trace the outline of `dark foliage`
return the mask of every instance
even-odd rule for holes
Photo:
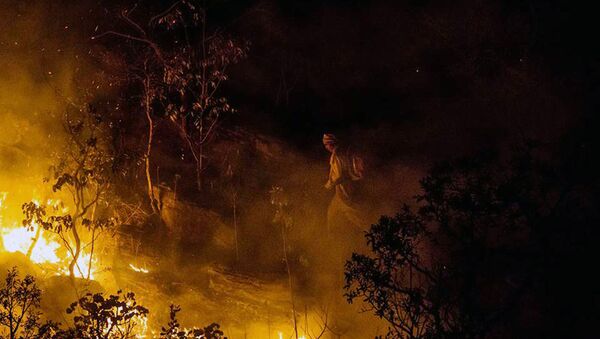
[[[6,277],[4,286],[0,290],[0,338],[21,339],[35,338],[35,333],[39,325],[40,314],[37,310],[40,304],[40,299],[41,291],[36,285],[33,277],[29,275],[22,279],[19,278],[17,268],[12,268],[8,273]]]
[[[194,328],[190,330],[182,329],[177,317],[177,313],[182,309],[177,305],[170,305],[170,319],[166,327],[163,327],[160,334],[162,339],[182,339],[195,338],[218,339],[227,339],[219,328],[220,328],[220,324],[213,323],[206,327],[202,328]]]
[[[6,283],[0,291],[0,338],[21,339],[37,338],[42,339],[70,339],[74,338],[105,339],[125,339],[136,338],[141,333],[148,331],[146,327],[146,320],[149,313],[148,309],[137,303],[134,293],[118,291],[116,295],[105,296],[101,293],[92,294],[88,293],[70,305],[66,310],[66,314],[73,314],[72,326],[65,328],[59,323],[48,321],[42,324],[40,320],[42,313],[38,311],[41,298],[41,290],[37,287],[34,276],[27,275],[24,279],[20,279],[16,268],[12,268],[6,276]],[[200,328],[194,327],[190,330],[182,328],[177,318],[177,314],[180,310],[180,306],[170,305],[170,320],[166,327],[161,328],[160,338],[169,339],[205,338],[210,339],[227,339],[221,330],[219,324],[213,323],[205,327]]]
[[[346,295],[350,303],[358,299],[364,301],[376,315],[389,322],[389,338],[470,338],[511,337],[524,334],[551,338],[560,333],[574,330],[583,332],[585,327],[574,327],[573,323],[561,322],[562,318],[554,311],[554,307],[571,311],[570,320],[585,312],[580,299],[565,300],[560,296],[568,286],[582,288],[592,297],[591,285],[564,281],[562,277],[575,270],[564,265],[564,261],[577,259],[581,265],[590,259],[580,255],[588,244],[585,238],[598,215],[582,204],[590,201],[589,190],[579,186],[562,173],[561,163],[538,147],[530,145],[505,162],[492,153],[440,164],[421,180],[422,195],[415,197],[414,208],[405,205],[395,217],[383,217],[365,235],[372,254],[354,254],[346,266]]]
[[[134,330],[137,324],[136,320],[147,317],[148,309],[142,306],[137,304],[134,293],[129,292],[125,294],[118,290],[117,295],[110,295],[107,299],[101,293],[93,294],[89,293],[70,305],[66,311],[69,314],[74,313],[74,328],[69,330],[76,333],[78,337],[87,338],[129,338],[133,336]]]

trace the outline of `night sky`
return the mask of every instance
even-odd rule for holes
[[[333,131],[376,149],[387,149],[382,156],[424,160],[441,158],[526,138],[550,140],[588,119],[595,108],[599,53],[593,34],[598,28],[591,7],[571,1],[280,1],[275,0],[245,1],[206,1],[210,27],[251,43],[248,59],[233,67],[225,89],[240,112],[229,121],[285,140],[294,147],[311,155],[321,152],[319,139],[324,131]],[[46,23],[45,37],[33,33],[31,46],[44,47],[44,38],[62,41],[64,50],[77,49],[85,53],[90,46],[88,38],[104,30],[124,27],[113,19],[120,10],[137,5],[139,11],[158,11],[165,6],[159,1],[100,0],[73,4],[68,1],[53,2],[43,10],[51,15],[39,20]],[[24,16],[31,15],[27,4],[11,6]],[[55,59],[47,48],[46,53],[50,60]],[[388,145],[394,145],[391,155]],[[110,49],[110,40],[104,42]]]
[[[554,139],[592,109],[598,65],[598,52],[590,36],[596,26],[588,8],[566,1],[461,1],[449,3],[441,1],[258,1],[236,10],[232,30],[252,42],[250,58],[239,67],[230,84],[241,107],[253,113],[239,117],[246,122],[279,135],[302,149],[312,149],[323,131],[334,130],[379,147],[394,145],[394,156],[436,158],[512,141],[516,138]],[[233,6],[231,1],[221,6]]]

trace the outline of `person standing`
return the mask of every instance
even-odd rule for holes
[[[328,181],[324,185],[326,189],[334,191],[334,195],[329,205],[327,215],[327,222],[328,234],[334,233],[345,234],[349,233],[348,227],[352,228],[351,233],[362,230],[364,226],[357,203],[358,200],[356,187],[359,181],[363,179],[363,171],[364,166],[361,159],[354,154],[347,145],[342,145],[334,134],[327,133],[323,135],[323,144],[326,150],[331,153],[329,164],[330,165]]]

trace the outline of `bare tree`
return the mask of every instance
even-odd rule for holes
[[[142,104],[148,125],[148,136],[146,150],[144,154],[148,192],[154,211],[157,208],[152,190],[152,181],[150,173],[150,157],[152,149],[153,130],[155,123],[153,118],[158,112],[153,112],[153,103],[160,107],[160,116],[167,116],[194,159],[196,171],[196,184],[200,191],[202,187],[202,174],[206,167],[206,153],[205,146],[212,140],[223,117],[235,111],[228,101],[227,97],[220,93],[222,83],[228,79],[227,73],[229,66],[238,62],[246,56],[248,45],[228,37],[219,30],[208,31],[206,9],[196,0],[179,0],[167,5],[166,9],[157,14],[145,19],[134,20],[133,16],[137,6],[130,10],[121,12],[120,16],[131,32],[107,31],[93,38],[97,39],[107,36],[117,36],[128,42],[143,46],[140,52],[138,48],[129,49],[133,54],[128,69],[136,74],[133,78],[142,83]]]
[[[276,186],[270,190],[271,200],[271,204],[276,207],[276,213],[273,222],[281,225],[282,253],[288,279],[288,285],[292,309],[292,316],[295,338],[298,339],[299,336],[298,331],[298,323],[295,299],[293,279],[288,253],[289,246],[288,232],[293,225],[293,219],[288,210],[289,208],[289,200],[283,188],[284,187]]]
[[[164,81],[164,73],[167,66],[160,46],[154,42],[147,32],[131,18],[137,6],[131,9],[121,11],[118,16],[134,32],[128,33],[113,31],[108,31],[93,37],[92,40],[97,40],[105,36],[116,36],[123,39],[127,44],[120,49],[120,53],[103,53],[100,58],[112,68],[113,76],[116,82],[128,87],[127,93],[131,93],[131,88],[138,89],[133,97],[136,102],[134,110],[139,107],[146,123],[147,132],[143,154],[144,169],[146,180],[146,189],[151,208],[154,213],[159,212],[159,205],[154,193],[153,185],[151,160],[156,126],[160,115],[155,110],[154,104],[159,101],[163,93]],[[133,101],[129,96],[125,101]]]
[[[176,95],[180,104],[167,104],[167,113],[171,121],[178,131],[181,138],[185,143],[193,156],[196,166],[196,182],[198,189],[202,190],[202,172],[206,169],[205,158],[205,147],[214,137],[216,131],[223,117],[236,111],[229,103],[227,97],[221,94],[221,84],[228,79],[227,68],[245,58],[247,51],[247,44],[240,43],[233,39],[229,38],[217,31],[208,36],[206,26],[206,11],[203,9],[200,21],[201,36],[193,46],[190,42],[187,47],[181,48],[176,54],[166,75],[172,93]]]

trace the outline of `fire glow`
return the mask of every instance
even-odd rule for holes
[[[30,248],[35,240],[35,232],[22,228],[2,229],[2,239],[5,251],[12,253],[19,252],[27,255]],[[30,258],[31,261],[37,264],[47,263],[58,264],[60,260],[56,253],[60,246],[57,242],[45,238],[42,231],[37,241],[31,249]]]
[[[149,270],[145,268],[141,267],[138,267],[132,264],[129,264],[130,269],[131,269],[136,272],[141,273],[145,273],[145,274],[149,273]]]
[[[52,264],[59,265],[58,273],[62,275],[68,275],[69,271],[66,264],[67,258],[61,258],[57,253],[60,247],[59,243],[53,240],[46,238],[42,230],[36,242],[35,235],[35,231],[30,231],[24,228],[1,228],[0,232],[2,236],[2,241],[5,251],[11,253],[19,252],[28,256],[31,261],[36,264]],[[82,253],[77,260],[74,275],[78,278],[94,279],[94,265],[96,261],[93,257],[90,264],[90,254],[86,253]]]
[[[12,222],[10,227],[3,225],[4,221],[3,215],[0,214],[0,234],[4,251],[10,253],[14,253],[18,252],[24,254],[32,263],[40,265],[55,265],[51,270],[60,275],[69,275],[68,263],[71,259],[69,253],[60,253],[61,244],[53,238],[52,234],[41,229],[34,223],[30,229],[18,226],[17,222]],[[74,276],[78,278],[93,279],[97,260],[88,253],[82,252],[75,263]],[[68,212],[68,208],[59,200],[48,199],[46,204],[51,207],[64,213]],[[0,192],[0,209],[6,210],[8,207],[5,202],[8,194],[7,192]],[[37,205],[41,204],[38,199],[31,200]]]

